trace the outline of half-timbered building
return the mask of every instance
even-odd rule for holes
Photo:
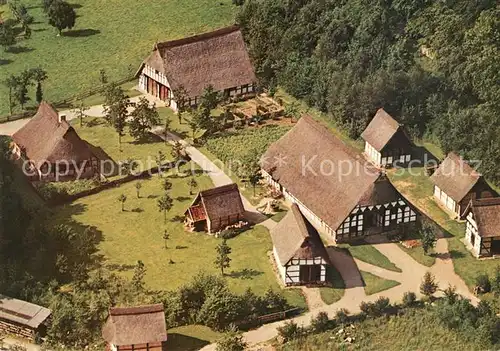
[[[463,218],[464,211],[471,200],[494,197],[499,196],[487,183],[480,173],[475,170],[459,156],[454,153],[449,153],[445,160],[439,166],[431,177],[434,187],[434,197],[438,203],[458,217]]]
[[[187,96],[187,106],[197,105],[204,90],[210,85],[217,91],[230,96],[243,96],[253,94],[255,89],[256,76],[241,32],[237,26],[232,26],[214,31],[182,39],[158,43],[154,45],[153,51],[142,63],[137,73],[140,89],[162,100],[173,109],[177,111],[177,103],[175,92],[183,88]]]
[[[191,205],[185,213],[185,223],[187,228],[194,231],[204,231],[210,233],[214,233],[224,229],[229,226],[244,220],[245,211],[237,184],[233,184],[222,186],[199,192]]]
[[[59,181],[77,179],[90,179],[100,172],[100,160],[92,151],[90,144],[80,138],[74,129],[66,120],[64,116],[59,116],[58,112],[47,102],[42,102],[35,116],[24,126],[12,136],[13,142],[13,152],[22,164],[24,172],[33,181]]]
[[[108,351],[140,351],[166,351],[166,346],[167,336],[164,307],[162,304],[157,304],[133,307],[110,308],[108,318],[103,328],[102,333],[103,338],[106,342]]]
[[[363,132],[361,136],[365,142],[365,149],[364,153],[366,157],[378,167],[388,167],[396,165],[406,165],[411,161],[413,152],[413,144],[401,124],[400,124],[381,107],[375,115],[367,127]]]
[[[475,200],[471,200],[464,213],[466,220],[466,230],[465,241],[475,257],[488,257],[500,255],[500,197],[495,198],[491,198]]]
[[[297,204],[304,215],[317,229],[329,234],[337,242],[350,240],[368,235],[391,232],[397,229],[399,225],[417,221],[417,212],[395,188],[385,174],[364,159],[361,155],[350,148],[311,117],[303,116],[294,127],[276,142],[272,144],[261,159],[262,173],[269,184],[284,195],[285,199]]]
[[[300,285],[323,284],[326,282],[326,269],[330,262],[327,252],[322,242],[318,232],[309,222],[300,211],[299,207],[294,203],[290,210],[271,232],[273,247],[273,255],[280,275],[285,285]]]
[[[0,334],[12,335],[34,341],[37,335],[40,336],[44,336],[50,321],[51,311],[47,308],[24,301],[0,295]]]

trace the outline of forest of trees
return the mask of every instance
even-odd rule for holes
[[[500,182],[500,79],[500,5],[494,0],[445,0],[441,1],[419,0],[247,0],[238,17],[259,77],[264,86],[271,87],[279,85],[291,94],[324,112],[349,132],[351,137],[357,138],[379,107],[383,107],[408,128],[413,137],[431,140],[440,145],[444,152],[455,151],[467,159],[483,160],[479,170],[495,183]]]

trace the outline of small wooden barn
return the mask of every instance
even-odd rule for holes
[[[463,218],[464,212],[470,201],[478,199],[496,197],[498,195],[487,183],[480,173],[475,170],[459,156],[452,152],[446,158],[439,166],[431,177],[434,187],[434,197],[438,203],[461,218]]]
[[[401,124],[400,124],[381,107],[375,115],[367,127],[363,132],[361,136],[365,142],[365,156],[378,167],[388,167],[396,165],[405,165],[411,161],[413,153],[413,144]]]
[[[254,94],[256,78],[252,64],[240,29],[236,26],[231,26],[214,31],[182,39],[158,43],[154,45],[153,51],[142,63],[137,73],[139,80],[139,89],[164,101],[173,109],[177,111],[177,103],[175,92],[182,87],[187,95],[187,106],[196,106],[205,88],[210,85],[217,91],[230,96]]]
[[[59,116],[58,112],[47,102],[42,102],[35,116],[23,127],[12,136],[13,142],[13,151],[23,164],[23,171],[34,181],[42,180],[47,181],[58,181],[91,178],[100,172],[100,160],[94,153],[90,145],[79,137],[73,127],[69,125],[64,116]]]
[[[488,257],[500,255],[500,197],[495,198],[491,198],[475,200],[471,200],[464,212],[464,216],[466,219],[466,231],[465,240],[475,257]]]
[[[103,338],[106,342],[108,351],[136,350],[147,351],[166,351],[167,331],[164,312],[164,306],[160,304],[133,307],[110,308],[108,318],[103,328],[102,333]]]
[[[347,241],[369,235],[394,232],[403,224],[417,221],[417,212],[392,184],[385,174],[371,164],[366,162],[360,154],[345,144],[326,128],[309,116],[303,116],[291,130],[270,146],[262,158],[262,174],[269,184],[287,200],[298,205],[302,214],[321,232],[328,233],[336,242]]]
[[[191,205],[185,213],[186,218],[185,223],[190,230],[199,231],[205,231],[209,233],[214,233],[238,222],[244,220],[245,211],[237,184],[231,184],[202,191],[198,194]]]
[[[326,249],[322,242],[318,232],[303,215],[297,205],[293,204],[290,211],[286,215],[271,232],[273,247],[273,255],[280,275],[285,285],[301,285],[322,284],[326,283],[326,269],[330,262]]]
[[[12,335],[34,341],[36,335],[44,336],[50,320],[51,311],[48,309],[28,302],[0,295],[0,334]]]

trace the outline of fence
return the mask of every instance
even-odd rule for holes
[[[72,107],[71,103],[78,100],[82,100],[91,96],[101,93],[106,89],[106,85],[102,85],[78,94],[76,94],[68,98],[54,102],[53,103],[54,106],[59,108]],[[13,121],[25,118],[32,116],[36,111],[33,107],[25,111],[18,114],[4,116],[0,116],[0,123],[4,123],[6,122]],[[134,76],[129,76],[129,77],[113,82],[118,85],[121,85],[130,81],[134,79]]]
[[[269,314],[256,317],[255,319],[249,320],[245,320],[235,323],[239,328],[248,329],[256,327],[263,324],[270,323],[277,321],[283,320],[300,314],[304,310],[301,308],[294,308],[288,310]]]

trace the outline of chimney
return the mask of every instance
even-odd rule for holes
[[[63,114],[59,116],[59,123],[62,123],[63,121],[66,122],[66,116],[67,115]]]

